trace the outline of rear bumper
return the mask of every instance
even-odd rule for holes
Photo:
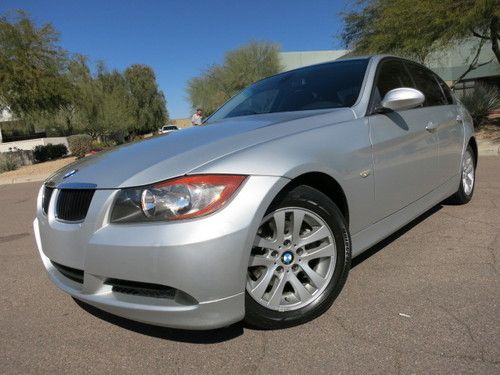
[[[54,215],[54,201],[58,198],[55,191],[46,216],[40,209],[41,201],[39,197],[37,217],[34,222],[35,235],[41,258],[50,278],[56,286],[77,299],[113,314],[137,321],[162,326],[186,329],[209,329],[223,327],[238,321],[244,317],[244,296],[248,259],[254,237],[265,211],[278,191],[287,183],[286,179],[274,177],[250,177],[232,202],[218,213],[201,219],[183,222],[115,225],[108,223],[109,211],[117,190],[97,190],[84,223],[74,224],[59,222]],[[116,279],[167,286],[176,292],[170,298],[160,298],[143,295],[126,294],[119,292],[106,282],[111,279]],[[53,262],[82,271],[82,278],[79,282],[71,279],[54,266]]]

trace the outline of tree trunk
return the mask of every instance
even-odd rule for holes
[[[68,116],[66,116],[66,124],[67,128],[66,132],[68,136],[73,134],[73,128],[71,118]]]
[[[498,34],[498,17],[494,16],[493,15],[490,25],[490,38],[492,45],[492,49],[496,57],[498,62],[500,63],[500,49],[498,39],[499,35]]]

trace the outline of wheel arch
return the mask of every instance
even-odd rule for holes
[[[278,199],[295,187],[301,185],[307,185],[320,191],[331,199],[338,207],[346,220],[347,225],[349,225],[349,207],[347,198],[342,187],[338,182],[338,181],[328,174],[323,172],[314,171],[301,174],[291,179],[291,180],[278,194],[274,200]]]
[[[474,153],[474,157],[475,165],[477,168],[478,160],[478,148],[476,140],[474,136],[473,136],[469,139],[468,144],[469,145],[470,145]]]

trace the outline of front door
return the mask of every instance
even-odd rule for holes
[[[376,222],[405,207],[428,193],[439,185],[438,154],[438,141],[437,132],[432,129],[434,118],[428,108],[432,106],[433,98],[425,93],[426,97],[423,107],[380,114],[373,114],[369,116],[370,135],[373,149],[375,210],[374,215]],[[414,82],[406,68],[400,60],[392,59],[383,61],[379,67],[374,89],[372,102],[375,107],[387,92],[395,88],[404,87],[415,87]]]

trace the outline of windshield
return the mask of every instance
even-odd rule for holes
[[[340,61],[307,67],[283,73],[260,81],[248,87],[228,101],[207,120],[210,122],[226,118],[267,113],[346,107],[351,107],[357,100],[368,62],[368,59],[358,59]]]

